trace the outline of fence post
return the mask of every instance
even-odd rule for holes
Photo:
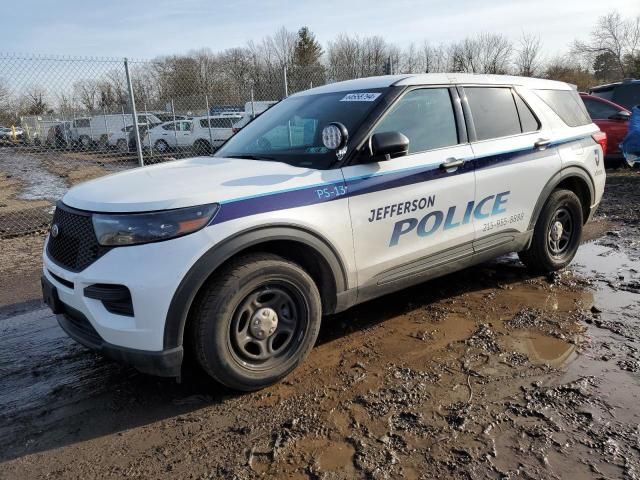
[[[208,99],[208,95],[205,95],[205,100],[207,112],[207,118],[208,130],[210,142],[210,153],[208,154],[212,155],[214,150],[212,131],[211,127],[210,108]]]
[[[153,151],[151,142],[151,138],[149,124],[147,106],[145,100],[144,104],[145,118],[145,122],[148,141],[149,148],[149,152],[150,156],[153,156]]]
[[[126,119],[125,115],[124,106],[121,106],[122,110],[123,132],[125,140],[127,147],[127,153],[129,153],[129,133],[127,130]],[[123,153],[125,152],[121,152],[119,153]]]
[[[287,71],[287,66],[285,65],[283,69],[283,73],[284,89],[284,97],[287,98],[288,96],[288,90]]]
[[[133,120],[133,127],[135,134],[136,143],[139,166],[144,166],[144,162],[141,142],[139,128],[138,129],[137,113],[133,89],[129,67],[127,58],[125,58],[124,61],[125,72],[126,76],[130,103],[132,112]]]
[[[106,116],[106,112],[104,106],[103,106],[102,110],[105,129],[105,140],[103,148],[105,151],[108,150],[108,146],[109,134],[108,125]]]
[[[254,95],[254,89],[252,86],[250,91],[251,97],[251,119],[254,119],[255,117]]]
[[[173,119],[174,135],[176,152],[179,152],[179,147],[177,137],[178,139],[177,132],[177,124],[176,120],[174,102],[173,97],[171,100],[171,107]]]

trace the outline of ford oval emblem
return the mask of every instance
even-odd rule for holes
[[[55,238],[58,236],[59,232],[59,228],[57,224],[54,224],[51,228],[51,235],[54,239]]]

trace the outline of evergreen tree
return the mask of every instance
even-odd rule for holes
[[[323,50],[320,44],[316,39],[314,34],[305,26],[298,31],[298,37],[295,48],[294,55],[294,62],[296,66],[307,67],[318,64],[320,59],[323,54]]]
[[[289,73],[289,85],[291,93],[326,83],[325,70],[320,60],[324,53],[322,48],[312,32],[305,26],[298,31],[296,42],[293,55],[293,65],[288,69]]]

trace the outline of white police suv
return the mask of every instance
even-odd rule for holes
[[[606,138],[591,121],[577,92],[565,83],[528,78],[447,74],[375,77],[332,84],[295,94],[265,112],[224,144],[212,157],[192,158],[111,175],[73,187],[58,204],[44,250],[43,293],[63,329],[75,340],[112,358],[131,363],[145,373],[179,377],[185,351],[192,353],[207,373],[225,385],[242,390],[258,389],[282,379],[304,359],[316,341],[322,316],[508,252],[519,252],[521,260],[534,271],[547,272],[562,268],[572,260],[580,242],[583,224],[591,217],[602,196],[605,182],[603,155]]]

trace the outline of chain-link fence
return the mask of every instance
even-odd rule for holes
[[[210,154],[237,130],[281,99],[292,93],[326,83],[326,70],[318,67],[289,67],[228,62],[224,65],[201,58],[168,57],[154,62],[121,59],[26,56],[0,54],[0,240],[46,230],[56,201],[74,184],[121,170],[189,156]]]

